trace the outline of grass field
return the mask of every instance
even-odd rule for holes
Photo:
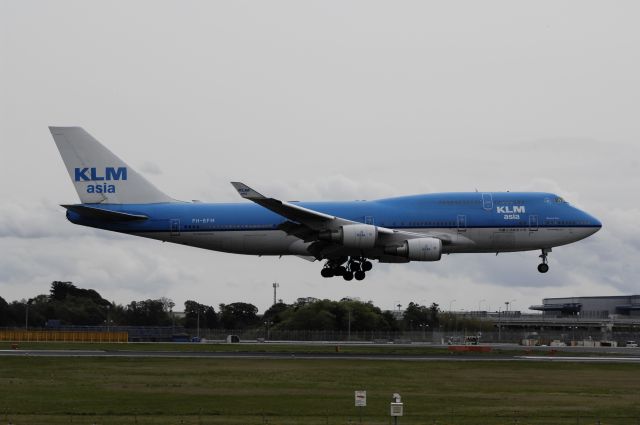
[[[367,389],[368,405],[363,411],[362,424],[389,424],[389,403],[392,392],[399,392],[404,398],[406,415],[399,424],[458,424],[462,425],[503,424],[594,424],[640,424],[640,366],[632,364],[607,364],[495,362],[412,362],[337,360],[317,360],[117,358],[62,358],[0,357],[0,422],[18,424],[254,424],[358,424],[360,420],[353,399],[353,390]]]

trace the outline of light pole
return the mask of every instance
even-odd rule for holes
[[[501,307],[499,307],[498,310],[498,342],[501,342]]]
[[[28,331],[28,316],[29,306],[33,301],[33,299],[29,299],[26,303],[26,307],[25,322],[25,330]]]
[[[348,341],[350,341],[351,337],[351,310],[349,307],[348,312]]]
[[[175,305],[176,304],[172,301],[170,301],[169,304],[171,317],[172,319],[172,338],[175,331],[175,322],[174,317],[173,310],[172,310]]]
[[[509,301],[505,301],[505,305],[506,307],[505,312],[508,312],[509,310],[509,306],[515,301],[517,300],[515,299],[513,299]]]
[[[197,314],[197,334],[198,342],[200,337],[199,326],[200,322],[199,318],[200,314],[200,309],[198,305]]]
[[[272,284],[273,290],[273,305],[275,305],[277,301],[277,288],[279,288],[279,283],[275,282]]]
[[[422,329],[423,337],[423,342],[426,341],[426,330],[429,326],[428,324],[422,323],[418,326]]]
[[[273,321],[265,321],[264,324],[266,328],[266,339],[267,341],[270,340],[270,327],[273,323]]]
[[[109,319],[110,305],[108,305],[106,306],[107,312],[107,316],[106,320],[107,324],[107,332],[111,331],[110,330],[109,325]]]

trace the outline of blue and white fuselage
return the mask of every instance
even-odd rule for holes
[[[548,271],[547,254],[552,248],[581,240],[598,231],[602,225],[596,218],[566,202],[556,194],[529,192],[444,193],[408,196],[367,201],[341,202],[285,202],[264,196],[242,183],[233,183],[241,196],[253,202],[215,204],[178,202],[166,196],[81,129],[72,127],[51,129],[83,204],[66,205],[68,219],[76,224],[207,249],[249,255],[298,255],[309,259],[328,260],[322,274],[327,277],[339,275],[349,280],[354,276],[360,280],[371,267],[370,259],[386,262],[437,261],[444,254],[541,250],[543,262],[538,266],[541,272]]]

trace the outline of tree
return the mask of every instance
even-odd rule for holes
[[[433,302],[429,308],[430,322],[432,328],[436,328],[438,327],[440,323],[439,316],[440,311],[438,303]]]
[[[64,324],[75,325],[101,325],[105,323],[107,313],[107,309],[111,308],[111,304],[106,300],[96,291],[92,289],[85,289],[76,287],[72,282],[54,281],[51,285],[49,296],[39,296],[33,299],[33,308],[30,308],[30,316],[32,316],[31,310],[33,310],[33,317],[36,318],[35,314],[40,313],[43,317],[43,322],[49,319],[55,319]]]
[[[266,310],[263,315],[264,320],[272,322],[274,325],[280,323],[283,319],[283,314],[291,307],[283,302],[280,302],[273,305]]]
[[[196,328],[198,323],[198,315],[200,322],[200,327],[210,329],[218,327],[218,317],[213,307],[204,305],[191,300],[184,302],[185,308],[184,312],[185,316],[184,327],[191,329]]]
[[[153,300],[149,299],[144,301],[133,301],[126,307],[125,314],[125,320],[127,325],[142,326],[163,326],[171,324],[171,318],[168,311],[166,309],[166,305],[161,299]]]
[[[244,329],[255,325],[260,321],[257,315],[258,307],[248,303],[237,302],[230,304],[219,304],[220,312],[220,321],[225,329]]]
[[[63,301],[76,287],[70,282],[54,281],[51,285],[50,294],[50,299],[58,301]]]
[[[11,319],[12,319],[10,312],[9,305],[0,295],[0,326],[8,326],[11,324],[13,324]]]
[[[218,327],[219,325],[218,314],[217,314],[212,306],[207,306],[206,310],[205,311],[205,327],[209,329],[213,329]]]
[[[356,300],[344,299],[340,301],[322,300],[311,300],[307,298],[300,298],[296,303],[290,306],[282,305],[275,305],[265,313],[265,317],[273,317],[279,320],[273,320],[276,327],[280,329],[305,330],[326,330],[343,331],[349,328],[355,331],[367,331],[382,330],[387,331],[398,330],[397,322],[391,313],[384,313],[370,302],[365,303]]]
[[[85,298],[91,300],[93,303],[104,306],[111,304],[106,300],[96,291],[92,289],[86,289],[78,288],[71,282],[54,281],[51,285],[49,300],[52,301],[65,301],[68,297]]]
[[[437,327],[439,323],[439,308],[438,304],[434,303],[429,307],[412,302],[410,302],[403,316],[404,327],[410,330],[415,330],[423,328],[427,326],[433,328]]]

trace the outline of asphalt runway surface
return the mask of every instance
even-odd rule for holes
[[[128,351],[124,350],[114,351],[90,350],[0,350],[0,357],[64,357],[75,358],[84,357],[121,358],[173,358],[224,359],[307,360],[359,360],[382,361],[411,361],[428,362],[432,361],[463,362],[477,361],[500,362],[526,361],[533,362],[562,362],[585,363],[640,363],[640,356],[575,356],[535,355],[499,355],[466,353],[462,355],[458,354],[444,355],[410,355],[315,353],[294,353],[234,352],[204,352],[156,351]]]

